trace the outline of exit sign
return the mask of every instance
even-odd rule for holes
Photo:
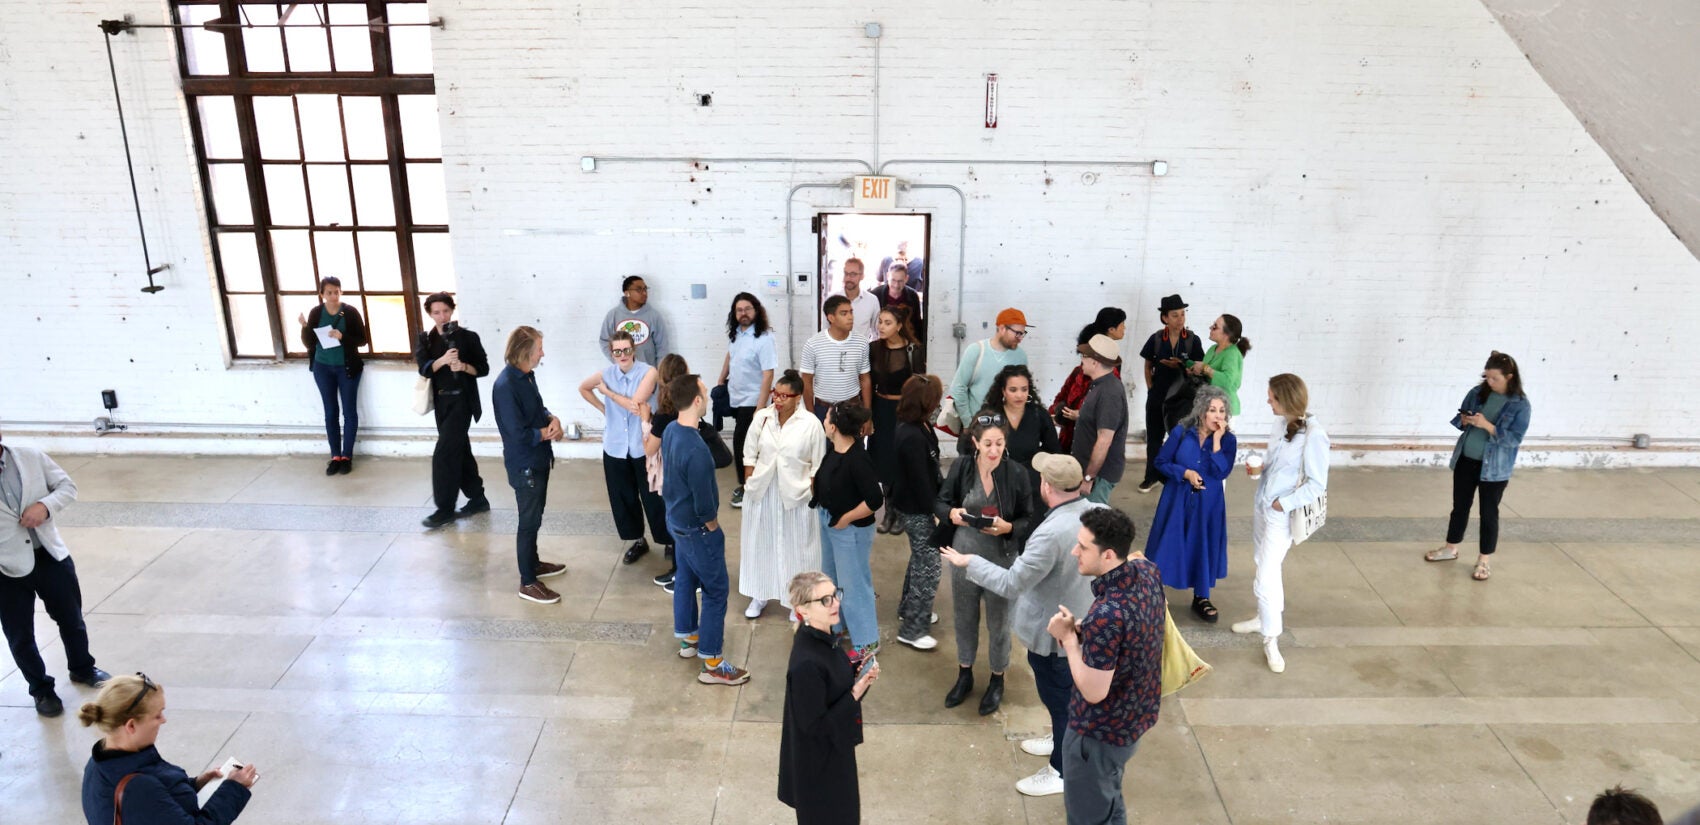
[[[897,183],[896,178],[883,176],[857,176],[854,183],[855,189],[853,203],[854,208],[860,210],[889,210],[897,207],[895,202]]]

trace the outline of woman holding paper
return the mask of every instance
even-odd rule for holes
[[[258,775],[252,763],[225,773],[212,769],[192,779],[183,769],[164,760],[155,746],[161,728],[166,721],[164,689],[140,673],[133,676],[117,676],[107,681],[93,702],[83,704],[77,715],[83,726],[96,725],[106,736],[95,744],[85,770],[82,791],[83,813],[89,825],[109,825],[121,816],[128,825],[189,822],[222,825],[233,822],[244,809]],[[200,791],[215,780],[225,780],[203,800],[197,798]]]
[[[342,287],[339,277],[325,276],[320,283],[320,304],[298,319],[302,327],[300,337],[307,350],[309,364],[322,400],[331,458],[325,475],[348,474],[352,467],[352,453],[358,425],[357,401],[360,378],[363,366],[359,350],[367,344],[367,331],[357,310],[341,301]],[[342,425],[339,431],[339,400]]]
[[[789,584],[789,598],[798,624],[787,669],[779,766],[778,799],[795,810],[799,825],[857,825],[861,822],[855,748],[863,742],[860,701],[880,673],[879,663],[870,656],[856,672],[837,644],[833,629],[839,621],[842,593],[827,574],[812,571],[797,574]]]

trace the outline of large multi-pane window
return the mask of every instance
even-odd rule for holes
[[[238,357],[278,358],[305,355],[297,319],[316,303],[319,280],[332,275],[343,281],[343,300],[361,310],[370,330],[370,355],[405,355],[421,322],[421,296],[455,289],[432,63],[428,9],[424,2],[254,3],[174,0],[183,82],[198,157],[231,351]]]

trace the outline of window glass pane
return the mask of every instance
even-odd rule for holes
[[[283,295],[278,300],[283,337],[287,352],[298,355],[305,354],[306,348],[301,339],[300,330],[304,316],[320,302],[315,295]],[[346,299],[351,303],[358,303],[358,298]]]
[[[270,160],[292,160],[301,158],[297,133],[293,98],[285,96],[266,97],[253,97],[252,102],[255,114],[257,136],[262,158]]]
[[[359,232],[359,247],[363,286],[366,292],[400,291],[401,287],[401,273],[395,232]]]
[[[381,99],[376,97],[345,97],[341,99],[348,144],[348,155],[351,159],[374,160],[388,159]]]
[[[240,6],[242,21],[259,27],[242,29],[245,56],[248,70],[254,72],[285,72],[284,52],[281,33],[275,26],[279,20],[275,4],[260,4]]]
[[[422,294],[438,292],[456,292],[456,286],[449,236],[445,233],[415,233],[412,238],[414,252],[417,290]]]
[[[410,351],[410,336],[408,332],[403,298],[399,296],[368,296],[366,300],[368,326],[373,351],[379,353],[406,353]]]
[[[229,73],[228,61],[225,49],[225,36],[220,32],[228,30],[211,31],[203,28],[199,25],[218,17],[220,8],[216,5],[201,6],[183,6],[180,10],[180,21],[191,28],[182,29],[184,50],[189,73],[193,75],[225,75]]]
[[[448,224],[448,218],[444,180],[441,163],[410,163],[407,167],[408,180],[413,222],[417,224]]]
[[[387,29],[391,46],[391,67],[393,72],[399,74],[428,74],[433,72],[430,37],[431,28],[425,26],[405,26]],[[389,23],[425,23],[430,19],[426,3],[392,3],[387,6]]]
[[[312,252],[307,230],[274,230],[270,233],[276,274],[279,290],[315,292],[316,284]]]
[[[371,72],[374,68],[371,45],[371,31],[365,28],[331,28],[331,36],[336,72]],[[363,24],[367,22],[365,4],[332,3],[328,6],[330,23],[341,24]]]
[[[399,115],[403,136],[405,154],[407,158],[433,159],[442,157],[436,95],[404,95],[398,97]]]
[[[354,220],[351,209],[346,166],[340,165],[309,164],[306,169],[315,225],[352,225]]]
[[[327,72],[331,69],[328,33],[321,25],[318,3],[297,6],[289,18],[283,31],[288,52],[290,69],[294,72]]]
[[[306,197],[300,166],[269,164],[263,167],[272,224],[278,225],[306,225],[309,221]]]
[[[236,355],[270,357],[275,355],[269,323],[267,308],[267,297],[263,295],[231,295],[227,298],[231,325],[235,341]]]
[[[259,257],[254,235],[246,232],[238,233],[224,232],[217,235],[219,252],[226,292],[264,292],[259,263]]]
[[[337,95],[298,95],[296,98],[301,127],[302,140],[307,160],[340,161],[344,159],[341,121],[338,110]]]
[[[386,166],[370,165],[354,165],[349,168],[352,175],[357,220],[361,226],[391,226],[395,225],[394,210],[394,193],[391,183],[390,169]]]
[[[362,288],[356,264],[352,232],[339,232],[315,231],[312,236],[317,256],[319,277],[334,276],[341,279],[345,290],[358,293]]]
[[[250,198],[244,168],[241,164],[215,163],[208,166],[209,178],[211,183],[215,223],[226,225],[245,225],[254,223]]]
[[[205,155],[208,159],[241,159],[242,152],[233,96],[209,96],[196,98]]]

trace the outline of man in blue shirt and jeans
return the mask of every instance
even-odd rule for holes
[[[1049,622],[1048,630],[1064,649],[1075,686],[1070,697],[1068,726],[1062,744],[1064,802],[1068,825],[1126,825],[1126,809],[1122,789],[1125,766],[1136,750],[1140,736],[1158,720],[1161,689],[1161,664],[1165,622],[1165,596],[1157,567],[1132,548],[1135,526],[1121,510],[1101,508],[1084,511],[1073,552],[1081,574],[1095,577],[1091,585],[1095,598],[1085,617],[1078,621],[1065,606]]]
[[[509,482],[515,491],[519,517],[516,550],[521,583],[518,597],[541,604],[559,603],[560,596],[538,580],[563,574],[566,566],[539,560],[536,542],[545,505],[549,476],[553,461],[551,441],[563,438],[561,421],[547,410],[536,385],[535,370],[544,356],[542,334],[534,328],[521,325],[510,334],[505,350],[505,366],[492,388],[493,407],[503,445],[503,459]]]
[[[690,373],[671,380],[665,389],[680,417],[668,425],[662,436],[663,494],[668,529],[675,541],[674,633],[680,640],[679,657],[705,660],[697,681],[710,685],[739,685],[749,681],[749,673],[724,660],[724,621],[729,593],[729,580],[725,559],[725,536],[717,520],[718,494],[713,457],[697,426],[707,410],[708,393],[699,376]],[[703,593],[700,614],[696,595],[699,586]]]

